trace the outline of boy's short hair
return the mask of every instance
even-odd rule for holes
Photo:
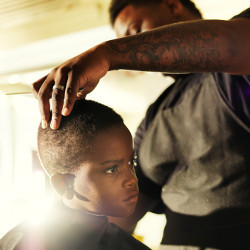
[[[128,5],[141,6],[148,4],[159,2],[162,2],[162,0],[112,0],[110,4],[109,11],[110,21],[113,27],[116,18],[120,11]],[[184,6],[192,13],[198,18],[202,18],[202,15],[200,11],[191,0],[180,0],[180,1],[182,4]]]
[[[122,117],[109,107],[94,101],[86,100],[80,100],[75,103],[73,110],[70,115],[62,117],[60,128],[56,130],[49,128],[43,129],[40,124],[38,131],[38,155],[43,166],[49,175],[52,175],[56,173],[70,173],[77,169],[83,161],[84,162],[87,158],[89,153],[91,153],[93,145],[92,140],[97,134],[113,126],[123,124],[123,120]]]

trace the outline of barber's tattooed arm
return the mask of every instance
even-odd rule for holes
[[[231,35],[230,25],[226,21],[211,20],[207,21],[195,21],[178,24],[168,25],[168,27],[163,27],[133,36],[114,40],[107,42],[111,55],[114,55],[114,60],[111,60],[111,69],[130,69],[146,71],[155,71],[175,73],[190,72],[211,72],[222,71],[233,72],[236,66],[233,61],[242,50],[238,45],[239,36]]]
[[[250,18],[238,18],[229,21],[213,20],[203,20],[180,23],[166,26],[136,35],[108,41],[98,45],[79,55],[63,63],[54,69],[47,75],[33,83],[33,91],[35,96],[37,96],[42,119],[42,125],[45,129],[50,119],[50,108],[52,109],[52,115],[51,128],[58,129],[62,115],[69,115],[77,98],[83,98],[95,88],[100,80],[109,70],[124,69],[147,71],[153,71],[173,73],[200,72],[227,72],[237,74],[250,74]],[[50,107],[50,97],[52,99]]]

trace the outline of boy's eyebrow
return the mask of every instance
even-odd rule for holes
[[[99,164],[102,165],[113,163],[120,163],[124,161],[124,159],[120,159],[116,160],[108,160],[101,163]],[[134,150],[133,151],[131,155],[131,159],[135,157],[136,154]]]
[[[101,163],[99,164],[102,165],[113,163],[121,163],[121,162],[125,160],[123,159],[119,159],[117,160],[108,160]]]

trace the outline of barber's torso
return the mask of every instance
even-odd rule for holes
[[[216,84],[216,77],[223,78],[223,74],[219,75],[206,73],[204,74],[193,74],[176,81],[171,91],[178,93],[178,89],[185,88],[185,92],[180,96],[175,96],[178,100],[175,105],[169,105],[168,94],[160,104],[157,111],[145,132],[139,150],[139,162],[145,176],[162,187],[161,198],[167,208],[168,226],[174,228],[169,231],[170,243],[173,231],[178,234],[189,235],[193,231],[197,231],[198,227],[202,226],[204,230],[209,230],[215,227],[235,224],[250,219],[250,129],[248,124],[239,117],[233,108],[229,106]],[[249,79],[242,79],[240,75],[232,84]],[[190,224],[195,221],[194,225],[182,225],[185,221]],[[233,221],[228,221],[229,216]],[[217,218],[222,218],[220,223]]]

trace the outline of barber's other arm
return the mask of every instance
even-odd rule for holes
[[[49,99],[52,98],[52,121],[51,125],[53,129],[57,129],[60,125],[61,115],[69,115],[77,98],[84,97],[95,88],[99,81],[109,70],[124,69],[175,73],[196,72],[228,72],[234,74],[250,74],[250,19],[246,18],[238,18],[227,21],[217,20],[203,20],[186,22],[169,25],[132,36],[111,40],[103,43],[65,62],[51,71],[48,75],[33,83],[33,93],[38,97],[43,126],[46,127],[49,121],[49,112],[50,108]],[[53,89],[54,84],[65,85],[65,92],[59,89]],[[77,92],[83,88],[82,92]]]

